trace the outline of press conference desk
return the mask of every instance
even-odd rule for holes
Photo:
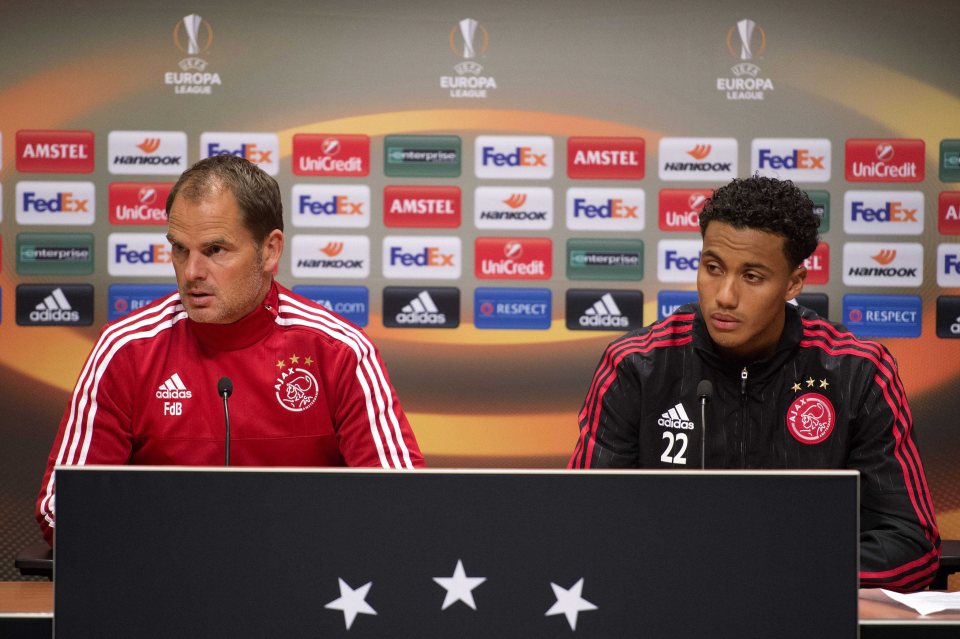
[[[912,610],[899,605],[861,597],[858,601],[860,636],[866,639],[907,639],[911,637],[936,638],[956,637],[960,631],[960,612],[954,613],[943,612],[921,617]],[[53,614],[53,582],[0,582],[0,637],[50,637]]]

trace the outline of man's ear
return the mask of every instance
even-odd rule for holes
[[[278,229],[274,229],[265,239],[262,246],[263,265],[264,271],[275,275],[278,272],[279,264],[283,251],[284,245],[284,236],[282,231]]]
[[[788,301],[797,297],[802,291],[807,274],[807,270],[802,264],[794,269],[790,275],[787,292],[786,291],[785,300]]]

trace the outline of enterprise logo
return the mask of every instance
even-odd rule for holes
[[[93,225],[95,217],[95,188],[93,182],[18,182],[16,186],[16,221],[22,225],[63,225],[84,226]]]
[[[644,250],[643,240],[610,240],[588,239],[569,239],[566,245],[566,277],[572,280],[613,280],[638,281],[643,278],[644,268],[643,260]]]
[[[292,288],[293,292],[317,303],[360,327],[364,327],[368,324],[369,312],[369,292],[366,286],[329,286],[297,285]]]
[[[363,185],[300,184],[294,184],[292,191],[292,224],[297,227],[356,228],[367,228],[371,223],[371,199],[369,186]]]
[[[369,238],[364,235],[311,235],[299,234],[293,236],[291,261],[293,276],[301,278],[367,278],[370,272],[370,247]]]
[[[391,177],[459,177],[461,173],[462,154],[461,149],[461,139],[457,136],[431,136],[392,135],[384,137],[384,174]]]
[[[856,336],[871,338],[894,337],[913,338],[921,336],[922,316],[922,305],[920,296],[906,295],[866,295],[851,294],[843,296],[843,322]]]
[[[474,323],[477,329],[510,329],[545,330],[550,328],[552,316],[551,293],[549,289],[533,288],[488,288],[480,287],[474,291]]]
[[[200,157],[205,158],[217,155],[232,155],[243,158],[257,165],[271,176],[276,176],[279,172],[279,142],[277,134],[264,133],[209,132],[203,132],[200,139]]]
[[[475,143],[475,177],[484,178],[509,179],[549,179],[553,177],[554,157],[554,147],[553,138],[546,136],[477,136]]]
[[[738,152],[738,144],[736,138],[682,138],[665,137],[660,139],[658,165],[660,179],[666,181],[728,181],[737,176],[738,170],[737,156]]]
[[[187,136],[185,132],[171,131],[110,131],[108,138],[108,152],[109,162],[108,169],[111,174],[136,175],[155,174],[178,175],[187,168]]]
[[[906,235],[919,235],[923,232],[924,222],[924,194],[919,191],[847,191],[844,198],[844,231],[849,234]]]
[[[844,245],[843,254],[843,281],[846,286],[868,286],[917,287],[921,285],[923,280],[923,246],[919,243],[861,243],[849,242]]]
[[[751,172],[763,176],[781,179],[789,179],[795,182],[828,182],[831,176],[831,143],[829,139],[802,138],[796,139],[758,138],[753,140],[751,154],[752,159]]]
[[[76,234],[50,233],[19,233],[16,240],[17,251],[17,273],[27,275],[88,275],[94,272],[94,236],[88,233]]]

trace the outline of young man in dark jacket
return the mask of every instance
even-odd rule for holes
[[[819,224],[808,196],[791,182],[756,176],[733,182],[717,190],[699,215],[703,244],[697,282],[699,304],[685,305],[664,320],[622,336],[608,346],[598,366],[579,417],[580,436],[569,465],[573,468],[700,468],[702,456],[706,468],[745,469],[857,469],[861,474],[860,586],[908,591],[922,589],[933,579],[939,563],[940,540],[931,499],[912,431],[912,418],[894,358],[882,344],[861,339],[807,309],[787,303],[801,292],[807,272],[802,263],[817,248]],[[698,398],[702,380],[712,383],[704,445]]]

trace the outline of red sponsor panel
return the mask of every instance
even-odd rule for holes
[[[643,179],[645,171],[645,142],[643,138],[623,137],[569,137],[567,143],[567,174],[569,178],[580,179],[597,179],[638,180]]]
[[[459,187],[445,186],[387,186],[384,190],[384,223],[386,227],[401,228],[458,228],[461,224],[461,191]]]
[[[108,204],[109,208],[109,220],[111,224],[122,225],[163,225],[167,224],[166,209],[166,201],[174,183],[119,182],[109,184]]]
[[[925,145],[923,140],[917,139],[847,139],[845,145],[845,179],[851,182],[920,182],[925,178]]]
[[[828,243],[822,241],[818,245],[813,254],[808,258],[803,263],[807,270],[807,274],[805,283],[809,285],[820,285],[827,284],[829,280],[830,262],[830,252]]]
[[[94,171],[94,134],[90,131],[28,130],[21,130],[16,133],[16,167],[18,172],[33,173],[89,173]]]
[[[711,197],[714,192],[710,189],[661,189],[658,195],[658,217],[660,230],[667,231],[700,232],[699,215],[707,199]]]
[[[475,243],[475,274],[478,279],[547,280],[552,276],[552,241],[547,238],[512,238],[496,237],[494,238],[476,238]]]
[[[938,229],[941,234],[955,235],[960,234],[960,191],[947,191],[939,193],[938,206]]]
[[[358,177],[368,175],[370,168],[370,144],[369,137],[365,135],[297,134],[293,136],[292,151],[292,170],[295,175],[310,176]]]

